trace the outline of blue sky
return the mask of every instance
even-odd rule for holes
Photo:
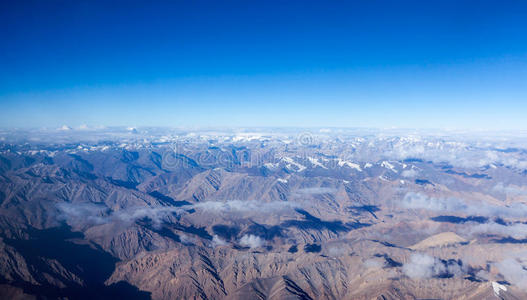
[[[199,1],[1,1],[0,6],[0,127],[58,127],[62,125],[188,126],[195,127],[233,126],[301,126],[455,128],[484,129],[527,129],[527,1]]]

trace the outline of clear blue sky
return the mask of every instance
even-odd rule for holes
[[[527,1],[450,1],[446,0],[408,1],[217,1],[7,1],[0,2],[0,127],[57,127],[62,125],[191,126],[310,126],[527,129]]]

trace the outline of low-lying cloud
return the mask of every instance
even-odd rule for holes
[[[461,276],[464,272],[462,268],[459,264],[453,263],[451,264],[445,263],[439,259],[423,253],[415,253],[410,256],[410,261],[404,264],[402,269],[405,275],[413,279],[423,279],[435,277],[440,276],[447,274],[451,276]]]
[[[110,211],[106,206],[101,204],[83,203],[73,204],[75,203],[58,203],[57,207],[60,213],[58,217],[59,220],[66,220],[64,221],[73,220],[79,222],[90,224],[98,225],[103,224],[108,222],[108,214]]]
[[[264,245],[265,241],[261,238],[257,236],[251,234],[247,235],[246,233],[240,240],[240,245],[250,247],[251,249],[256,248],[262,247]]]
[[[408,192],[403,199],[401,203],[403,207],[411,209],[423,209],[435,211],[456,211],[465,210],[469,207],[462,200],[455,198],[438,198],[430,197],[426,195],[418,193],[412,192]]]
[[[470,203],[458,198],[439,198],[431,197],[419,193],[409,192],[405,196],[401,203],[403,207],[411,209],[423,209],[447,213],[464,214],[471,216],[479,216],[501,218],[517,218],[527,216],[527,206],[522,203],[513,203],[508,206],[500,206],[487,203],[483,201],[476,203],[474,202]],[[473,224],[463,227],[462,231],[469,235],[485,234],[494,235],[507,236],[516,239],[527,239],[527,224],[519,223],[508,224],[508,225],[492,222],[488,222],[481,224]]]
[[[409,169],[411,170],[404,170],[401,174],[403,177],[408,178],[412,178],[416,177],[419,173],[418,171],[414,169]]]
[[[467,202],[461,199],[452,197],[448,198],[440,198],[430,197],[421,193],[409,192],[405,196],[401,202],[401,205],[406,208],[413,209],[423,209],[435,211],[463,213],[469,215],[477,215],[489,217],[522,217],[527,215],[527,205],[520,203],[513,203],[508,206],[501,206],[495,205],[482,201],[477,203],[473,202]]]
[[[495,264],[499,271],[504,277],[507,281],[516,286],[524,290],[527,290],[527,267],[525,263],[518,257],[514,258],[508,258],[502,261]]]
[[[327,248],[327,254],[332,257],[339,257],[345,255],[349,253],[349,249],[343,246],[331,246]]]
[[[495,192],[506,194],[508,196],[527,196],[527,189],[523,187],[512,185],[505,186],[503,183],[499,183],[491,189]]]
[[[193,245],[197,243],[197,239],[195,237],[189,236],[185,234],[181,234],[180,237],[180,242],[186,245]]]
[[[385,265],[385,260],[380,258],[372,258],[365,260],[364,263],[363,262],[365,268],[370,269],[379,269],[384,267]]]
[[[179,214],[185,211],[180,207],[136,207],[123,209],[116,211],[112,211],[102,204],[82,203],[60,203],[57,206],[61,214],[58,218],[66,221],[70,224],[81,225],[100,225],[108,223],[121,223],[127,225],[131,224],[138,220],[145,218],[149,218],[152,222],[154,226],[160,225],[165,218],[172,214]]]
[[[229,201],[213,201],[201,202],[184,208],[189,208],[200,209],[207,212],[218,213],[229,213],[238,212],[245,213],[249,212],[268,213],[272,213],[294,208],[299,206],[295,202],[279,201],[266,202],[250,201],[246,201],[233,200]]]
[[[492,222],[480,224],[469,227],[469,234],[483,234],[496,235],[507,236],[511,237],[515,239],[527,239],[527,224],[519,223],[508,225],[504,225]]]
[[[437,263],[435,258],[425,254],[416,253],[411,256],[409,262],[403,265],[403,270],[404,274],[413,279],[430,278],[440,273],[441,271],[442,263],[441,265]]]
[[[132,207],[114,211],[110,209],[103,204],[83,203],[61,203],[57,205],[60,213],[59,219],[67,221],[71,224],[82,225],[98,225],[115,222],[123,223],[129,225],[140,219],[149,218],[152,222],[154,226],[160,225],[167,216],[175,214],[183,214],[192,209],[201,210],[205,212],[218,214],[223,213],[233,214],[234,213],[252,213],[265,214],[283,212],[287,210],[296,208],[299,205],[293,202],[279,201],[268,202],[246,201],[233,200],[231,201],[211,201],[177,207],[162,206],[156,207],[150,207],[146,206],[138,207]]]
[[[221,239],[218,235],[214,234],[212,240],[212,247],[223,246],[228,245],[228,244],[225,240]]]
[[[332,194],[337,192],[337,189],[333,188],[323,187],[313,187],[309,188],[302,188],[297,190],[296,193],[299,194],[308,195],[327,194]]]
[[[446,162],[453,166],[465,168],[479,168],[491,165],[502,165],[514,168],[523,169],[527,169],[527,161],[514,152],[508,153],[496,149],[491,145],[486,145],[487,149],[482,149],[480,146],[474,147],[468,143],[459,141],[445,141],[423,138],[419,138],[413,142],[408,142],[402,138],[390,144],[385,144],[379,145],[379,148],[387,150],[381,151],[385,158],[398,160],[411,159],[421,159],[425,161],[431,161],[435,163],[442,163]]]

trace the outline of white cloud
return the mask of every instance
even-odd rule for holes
[[[139,207],[131,207],[115,211],[111,210],[103,204],[81,203],[61,203],[56,205],[60,212],[59,219],[67,220],[69,224],[82,225],[90,225],[90,226],[116,222],[129,226],[138,220],[145,218],[151,219],[154,226],[158,226],[169,216],[173,214],[184,214],[190,209],[199,209],[209,213],[228,213],[232,215],[234,213],[242,213],[246,215],[249,213],[258,214],[280,213],[299,206],[295,202],[278,201],[268,202],[246,201],[233,200],[224,202],[216,201],[200,202],[200,203],[178,207],[168,207],[164,206],[156,207],[143,206]]]
[[[137,220],[147,217],[147,218],[151,219],[154,225],[159,225],[162,221],[162,219],[173,213],[182,213],[185,211],[181,208],[175,207],[136,207],[123,209],[112,212],[109,208],[102,204],[82,203],[60,203],[56,205],[62,215],[58,217],[67,221],[71,224],[82,225],[97,225],[114,222],[124,223],[129,225]]]
[[[251,248],[258,248],[263,246],[264,244],[264,240],[261,238],[257,236],[251,234],[247,235],[246,233],[240,240],[240,244],[243,246],[247,246]]]
[[[100,204],[84,203],[58,203],[57,207],[61,213],[58,218],[68,221],[73,221],[78,224],[92,224],[97,225],[109,222],[107,214],[108,208],[105,206]]]
[[[527,189],[523,187],[511,185],[505,186],[504,187],[503,183],[498,183],[492,190],[499,193],[503,193],[510,196],[522,196],[527,195]]]
[[[72,130],[72,128],[66,125],[64,125],[59,128],[58,129],[58,130],[63,131],[67,131]]]
[[[222,239],[217,235],[213,235],[212,243],[212,247],[220,246],[224,246],[229,244],[228,243]]]
[[[436,211],[460,211],[466,210],[467,206],[463,201],[455,198],[438,198],[430,197],[426,195],[419,193],[412,192],[408,192],[403,199],[401,203],[404,207],[412,209],[424,209]]]
[[[241,212],[243,213],[250,212],[267,213],[276,212],[293,208],[298,206],[295,202],[279,201],[265,202],[251,201],[247,201],[231,200],[229,201],[213,201],[201,202],[188,207],[189,208],[201,209],[208,212],[223,213]]]
[[[401,174],[403,177],[408,178],[412,178],[416,177],[419,173],[418,171],[414,169],[409,169],[411,170],[404,170]]]
[[[436,259],[433,257],[426,254],[419,253],[415,253],[411,255],[409,262],[403,265],[403,270],[404,274],[413,279],[430,278],[445,271],[443,264],[437,264]]]
[[[384,259],[376,258],[372,258],[370,259],[366,259],[368,260],[364,261],[364,267],[366,267],[368,269],[379,269],[385,266],[385,261]]]
[[[296,192],[300,194],[312,195],[313,194],[331,194],[336,192],[338,190],[334,188],[317,187],[313,187],[311,188],[306,188],[298,189]]]
[[[159,225],[165,217],[171,214],[176,213],[182,213],[185,211],[181,208],[175,207],[158,207],[154,208],[150,207],[137,207],[135,208],[130,208],[114,212],[112,216],[112,220],[120,221],[126,223],[132,223],[140,219],[147,218],[151,219],[154,225]]]
[[[480,278],[484,280],[489,281],[491,277],[490,273],[488,271],[484,270],[481,270],[479,271],[474,275],[478,278]]]
[[[516,239],[527,239],[527,224],[518,223],[510,225],[503,225],[496,223],[492,222],[490,223],[481,224],[475,225],[470,227],[469,232],[471,234],[487,234],[496,235],[509,236]]]
[[[524,217],[527,213],[527,205],[520,203],[513,203],[507,206],[501,206],[495,205],[482,201],[476,203],[475,201],[469,203],[461,199],[450,197],[452,198],[437,198],[428,196],[420,193],[408,192],[401,202],[401,205],[406,208],[413,209],[425,209],[435,211],[462,213],[470,215],[478,215],[490,217],[492,216],[499,217]]]
[[[346,247],[339,246],[341,247],[336,246],[332,246],[326,249],[329,256],[334,257],[338,257],[344,255],[348,253],[348,249],[344,248]]]
[[[197,240],[195,237],[193,237],[183,234],[180,235],[180,240],[183,244],[187,245],[191,245],[196,244]]]
[[[492,164],[497,166],[501,164],[505,166],[519,169],[523,169],[527,168],[527,161],[522,159],[518,158],[516,153],[507,153],[494,150],[495,147],[492,142],[485,145],[488,149],[483,149],[480,145],[474,146],[474,142],[455,140],[447,141],[430,137],[426,138],[393,137],[388,144],[381,139],[373,140],[375,146],[374,149],[384,155],[384,158],[400,160],[411,158],[415,158],[436,163],[446,162],[456,167],[469,168],[478,168],[488,166]]]
[[[527,271],[522,263],[517,259],[513,258],[509,258],[495,264],[500,272],[508,282],[517,286],[522,289],[527,289]]]
[[[514,203],[508,206],[500,206],[489,204],[485,202],[475,203],[468,203],[460,199],[454,198],[436,198],[425,195],[419,193],[409,192],[405,196],[401,203],[404,207],[412,209],[424,209],[436,211],[455,213],[460,213],[470,215],[478,215],[488,217],[521,217],[527,215],[527,205],[520,203]],[[509,225],[504,225],[493,222],[464,227],[463,231],[469,235],[480,234],[487,234],[507,236],[517,239],[523,239],[527,238],[527,224],[518,223]]]
[[[421,279],[430,278],[444,274],[449,274],[455,276],[459,276],[464,275],[465,271],[459,264],[455,263],[445,263],[440,260],[439,259],[423,253],[413,253],[410,258],[410,261],[403,265],[403,270],[404,274],[413,279]]]

